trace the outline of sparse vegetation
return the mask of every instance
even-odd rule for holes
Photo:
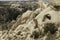
[[[58,32],[58,27],[57,29],[56,24],[52,23],[46,23],[44,26],[44,32],[46,33],[50,32],[51,34],[55,34],[56,32],[57,30]]]

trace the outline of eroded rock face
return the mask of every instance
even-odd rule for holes
[[[17,19],[16,23],[12,25],[11,30],[10,28],[9,33],[7,32],[3,34],[5,35],[2,35],[1,40],[58,40],[60,39],[60,11],[56,11],[55,7],[51,6],[51,5],[47,7],[48,6],[44,4],[43,6],[45,7],[42,7],[42,3],[41,6],[42,8],[39,8],[34,11],[29,10],[23,13],[22,16]],[[9,36],[7,36],[8,33]],[[45,5],[46,6],[44,6],[44,5]],[[10,39],[8,39],[8,38],[9,38]]]
[[[48,7],[43,10],[44,10],[38,13],[37,11],[38,15],[36,15],[35,17],[32,16],[32,20],[29,21],[29,22],[23,24],[21,24],[16,27],[16,29],[13,30],[10,30],[10,38],[13,37],[12,40],[13,40],[13,38],[15,39],[15,37],[16,35],[19,35],[20,38],[20,40],[59,40],[59,38],[56,38],[60,36],[59,34],[60,32],[59,31],[60,31],[59,27],[60,28],[59,24],[60,25],[60,16],[59,15],[60,15],[60,12],[59,11],[56,11],[52,7]],[[28,17],[28,15],[26,16],[25,15],[23,16],[22,21],[23,21],[24,18],[24,16],[29,18],[31,18],[31,17]],[[26,13],[31,12],[31,11],[27,11]],[[31,15],[33,15],[32,13],[35,13],[35,12],[32,12]],[[11,33],[11,31],[13,31],[13,33]],[[57,14],[58,13],[58,14]],[[26,20],[27,21],[27,20]],[[12,35],[13,34],[13,35]],[[50,38],[50,39],[49,39]],[[17,39],[16,40],[17,40]]]
[[[53,5],[60,6],[60,0],[49,0],[49,2]]]
[[[19,18],[20,18],[22,14],[28,10],[31,10],[32,11],[37,9],[38,8],[38,4],[36,3],[27,3],[29,2],[26,3],[22,2],[18,3],[20,2],[16,3],[12,2],[14,3],[11,2],[11,3],[8,2],[7,4],[2,2],[2,4],[0,4],[0,25],[4,26],[3,27],[3,29],[7,29],[6,26],[7,28],[7,24],[9,27],[10,23],[12,26],[14,24],[11,24],[13,20],[14,22],[15,20],[15,23],[19,16]],[[23,17],[24,15],[26,16],[28,14],[25,15],[24,13]],[[20,20],[25,19],[23,18]],[[26,20],[28,18],[27,16]],[[6,27],[4,27],[5,25]],[[32,5],[33,5],[33,6],[32,7]],[[33,16],[33,15],[32,14],[32,16]],[[19,24],[18,23],[18,25],[19,25]]]

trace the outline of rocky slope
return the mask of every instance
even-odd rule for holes
[[[16,4],[11,4],[10,8],[8,8],[3,10],[4,11],[4,10],[9,10],[7,12],[9,12],[7,13],[9,16],[8,17],[9,18],[8,22],[5,21],[3,17],[3,20],[4,22],[2,22],[2,23],[4,26],[1,26],[2,28],[1,32],[0,32],[1,35],[0,35],[0,38],[1,40],[60,40],[60,10],[58,9],[58,6],[57,7],[50,4],[48,3],[44,3],[44,2],[36,2],[36,4],[38,4],[38,6],[36,5],[35,4],[31,5],[33,2],[30,5],[26,4],[21,7],[20,7],[20,4],[19,5],[16,5]],[[28,6],[27,9],[25,11],[26,5]],[[20,11],[21,10],[21,8],[23,8],[23,10],[22,11]],[[2,16],[5,17],[7,15],[5,14],[5,16]],[[5,29],[3,29],[5,27],[6,28],[6,30]],[[15,15],[18,15],[15,17]],[[36,6],[37,8],[34,7]],[[23,10],[25,10],[24,12]],[[7,20],[7,18],[5,18]],[[22,7],[25,6],[25,7]],[[4,14],[5,12],[3,13]],[[32,6],[34,6],[32,7]],[[15,10],[17,10],[15,11]],[[12,16],[10,17],[10,16]],[[2,17],[1,18],[2,19]],[[4,25],[4,24],[6,24]],[[5,26],[5,25],[7,25]],[[9,14],[8,13],[9,13]],[[13,14],[12,14],[13,13]],[[1,14],[2,15],[2,14]]]

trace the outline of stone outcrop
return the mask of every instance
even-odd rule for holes
[[[28,10],[25,12],[20,16],[16,19],[16,23],[15,21],[10,22],[12,23],[10,24],[15,23],[11,26],[8,27],[11,27],[9,30],[1,32],[4,34],[2,35],[1,35],[0,39],[3,40],[60,40],[60,9],[59,11],[57,10],[56,9],[54,6],[48,4],[42,3],[40,4],[38,1],[39,6],[40,7],[33,11],[32,10]]]
[[[60,0],[49,0],[50,4],[58,6],[60,6]]]

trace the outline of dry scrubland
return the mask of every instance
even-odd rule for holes
[[[55,4],[55,6],[51,4],[42,2],[0,2],[0,40],[60,40],[60,6],[56,6]]]

